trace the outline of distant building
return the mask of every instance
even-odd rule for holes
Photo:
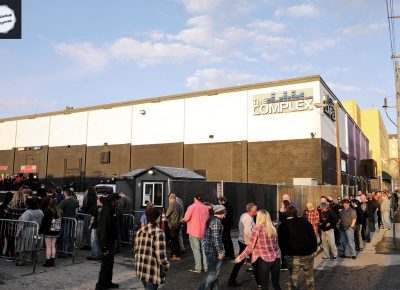
[[[376,184],[375,189],[391,188],[392,178],[391,174],[392,170],[391,165],[392,161],[390,156],[389,145],[389,139],[388,134],[380,113],[379,109],[374,108],[361,110],[360,110],[356,100],[344,101],[342,103],[347,112],[348,112],[357,123],[369,140],[370,158],[374,159],[377,163],[378,179],[371,184]]]
[[[0,175],[33,171],[42,180],[68,183],[71,179],[76,183],[87,183],[110,179],[115,172],[117,175],[141,168],[148,168],[154,165],[185,168],[200,172],[209,180],[220,180],[271,184],[282,183],[291,184],[294,178],[311,178],[321,184],[336,184],[336,118],[339,123],[342,184],[366,186],[360,175],[361,160],[369,158],[369,142],[363,132],[320,76],[312,76],[183,94],[73,109],[27,116],[0,119]],[[339,101],[339,115],[335,114],[333,102]]]

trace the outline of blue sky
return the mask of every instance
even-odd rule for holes
[[[385,2],[370,0],[317,0],[311,1],[261,0],[171,0],[157,1],[119,0],[115,1],[97,0],[76,1],[44,0],[38,1],[24,0],[22,15],[22,40],[0,40],[0,118],[58,110],[67,106],[80,107],[244,84],[320,74],[341,100],[357,99],[362,109],[382,106],[384,95],[389,96],[389,104],[395,104],[395,89]],[[394,133],[396,129],[382,114],[389,132]]]

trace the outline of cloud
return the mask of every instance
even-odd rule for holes
[[[289,65],[281,66],[280,69],[281,71],[288,72],[309,72],[314,70],[315,69],[312,65],[308,64],[300,64],[298,65]]]
[[[386,23],[380,22],[382,23],[361,24],[357,24],[352,26],[345,27],[338,30],[343,36],[349,37],[364,36],[373,33],[388,29],[388,24]]]
[[[236,71],[225,71],[220,69],[210,68],[208,69],[197,70],[192,76],[187,77],[186,82],[186,87],[195,90],[213,89],[217,88],[244,84],[259,81],[258,77],[254,75],[241,73]]]
[[[314,6],[310,4],[303,4],[301,5],[296,6],[292,6],[285,8],[280,8],[275,11],[274,15],[277,17],[287,16],[295,18],[302,17],[315,17],[319,15],[320,13],[318,9]]]
[[[349,85],[334,83],[329,83],[328,86],[332,88],[335,92],[336,91],[351,93],[355,93],[362,92],[365,91],[360,87],[353,85]]]
[[[249,28],[257,30],[261,30],[272,33],[277,33],[283,31],[286,27],[286,25],[279,23],[267,20],[261,21],[262,20],[258,20],[252,22],[247,25]]]
[[[181,0],[187,12],[193,14],[214,14],[223,15],[226,17],[228,16],[226,12],[229,8],[229,15],[232,16],[246,13],[251,9],[254,4],[253,1],[245,0]]]
[[[31,109],[37,107],[42,103],[37,100],[32,99],[25,96],[19,96],[21,97],[16,97],[12,98],[12,101],[6,101],[6,97],[0,108],[0,113],[7,113],[7,114],[11,111],[18,111],[22,109],[20,108],[29,108],[30,111],[34,111]],[[20,112],[16,114],[21,114],[21,112]]]
[[[221,0],[181,0],[184,5],[186,10],[190,13],[205,13],[214,11],[225,1]]]
[[[180,43],[153,43],[149,41],[140,42],[134,39],[124,37],[114,42],[114,43],[110,48],[110,54],[115,58],[121,60],[130,59],[143,66],[152,64],[156,64],[167,61],[182,61],[186,59],[200,58],[207,57],[208,53],[204,50]]]
[[[99,71],[103,69],[108,63],[109,57],[107,51],[101,48],[96,48],[92,43],[88,42],[78,42],[74,43],[63,43],[55,44],[54,47],[57,53],[61,55],[66,56],[80,63],[83,67],[85,69],[92,71]]]
[[[306,42],[302,44],[302,49],[305,53],[310,55],[313,54],[317,53],[317,52],[326,50],[333,47],[337,45],[339,41],[338,40],[327,38],[322,37],[310,42]]]

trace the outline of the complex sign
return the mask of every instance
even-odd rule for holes
[[[324,107],[324,113],[333,121],[335,121],[336,117],[334,106],[334,103],[332,98],[327,95],[325,95],[325,100],[323,101]]]
[[[20,169],[20,173],[35,173],[37,172],[37,168],[36,165],[22,165]]]
[[[278,92],[274,92],[263,94],[253,95],[253,115],[261,115],[292,112],[302,111],[313,110],[313,102],[312,89],[305,89],[303,90],[295,90]]]

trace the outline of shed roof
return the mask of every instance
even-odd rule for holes
[[[136,169],[132,171],[124,174],[120,175],[120,177],[135,177],[140,174],[146,171],[146,169]]]
[[[171,178],[180,179],[191,179],[204,180],[205,178],[206,177],[200,175],[195,172],[185,168],[166,167],[160,166],[155,166],[151,167],[153,168],[171,177]]]

